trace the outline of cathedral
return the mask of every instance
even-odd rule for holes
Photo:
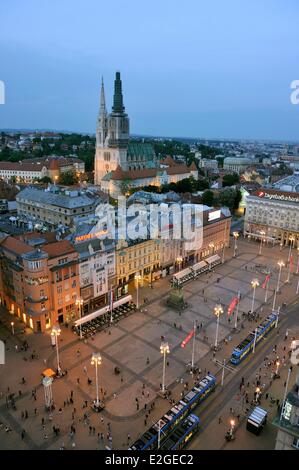
[[[159,186],[180,180],[192,176],[197,179],[198,175],[197,169],[194,164],[189,167],[185,165],[175,163],[172,159],[168,158],[160,164],[153,147],[150,143],[130,141],[129,130],[129,118],[125,111],[122,92],[122,84],[120,76],[120,72],[116,72],[114,87],[114,93],[112,111],[110,114],[107,113],[103,80],[101,87],[100,108],[97,121],[96,136],[95,171],[95,175],[94,180],[95,184],[100,186],[102,190],[114,197],[127,192],[130,188],[151,185]]]

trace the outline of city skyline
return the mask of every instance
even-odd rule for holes
[[[298,37],[295,21],[298,6],[292,0],[282,6],[277,2],[265,2],[261,5],[255,1],[245,7],[232,0],[225,7],[217,0],[208,6],[200,2],[189,1],[189,7],[184,10],[178,2],[167,2],[146,7],[141,16],[135,1],[128,5],[118,0],[113,11],[111,6],[89,0],[86,8],[93,12],[92,17],[86,14],[83,22],[80,9],[71,9],[70,2],[46,4],[42,12],[35,0],[22,5],[12,1],[5,7],[5,22],[0,32],[2,64],[1,77],[5,84],[6,104],[0,106],[0,128],[39,128],[95,133],[101,76],[104,77],[107,102],[112,102],[113,78],[116,69],[122,72],[126,111],[131,115],[131,134],[211,139],[230,139],[298,141],[299,107],[291,104],[291,82],[296,79],[298,56],[296,48]],[[11,31],[10,24],[18,28],[18,37]],[[264,19],[271,10],[271,22],[267,23]],[[28,25],[34,22],[34,27],[28,32]]]

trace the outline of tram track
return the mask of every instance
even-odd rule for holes
[[[226,383],[223,388],[218,384],[216,388],[214,397],[209,397],[198,409],[193,411],[200,419],[202,423],[197,436],[193,439],[188,448],[191,450],[198,448],[198,441],[203,432],[209,427],[212,422],[229,402],[236,393],[242,376],[250,377],[259,367],[265,356],[269,355],[273,349],[273,345],[282,340],[284,335],[280,330],[283,328],[290,328],[296,320],[295,316],[297,308],[296,306],[297,300],[295,299],[289,304],[289,308],[284,317],[278,324],[279,331],[278,335],[274,333],[277,330],[272,330],[264,343],[260,343],[256,349],[253,360],[249,356],[241,363],[242,365],[235,366],[235,373],[232,373],[230,379],[228,374],[226,377]],[[221,368],[217,371],[216,375],[220,375]]]

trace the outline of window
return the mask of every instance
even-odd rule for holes
[[[30,261],[28,264],[29,269],[39,269],[43,266],[42,265],[41,261]]]
[[[62,293],[62,286],[58,286],[57,289],[57,293],[60,294]]]
[[[61,265],[67,263],[68,258],[63,258],[58,260],[58,264]]]

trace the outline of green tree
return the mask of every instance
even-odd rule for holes
[[[240,179],[238,174],[236,173],[232,173],[234,174],[227,174],[223,176],[223,178],[222,183],[223,187],[232,186],[238,183],[239,183]]]
[[[70,170],[63,173],[62,172],[59,178],[59,184],[70,186],[78,183],[78,178],[75,172]]]
[[[209,206],[213,206],[214,202],[214,193],[210,190],[208,190],[204,192],[202,196],[202,204]]]
[[[52,179],[50,177],[46,176],[43,177],[39,179],[36,180],[40,183],[52,183]]]

